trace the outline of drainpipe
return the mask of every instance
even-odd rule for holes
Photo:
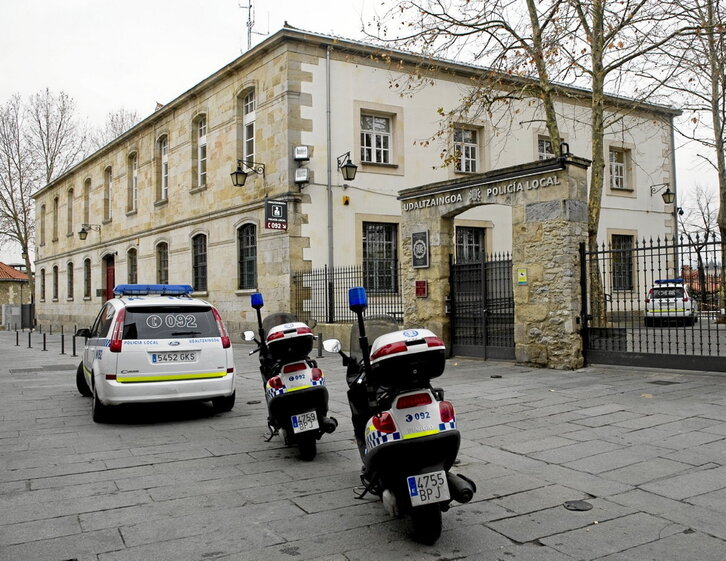
[[[327,168],[327,185],[326,189],[327,201],[327,226],[328,248],[328,322],[334,322],[334,316],[335,304],[333,299],[334,293],[334,286],[332,278],[334,266],[334,248],[333,225],[332,177],[331,118],[331,79],[330,46],[326,46],[326,122]]]
[[[670,119],[671,145],[671,158],[673,191],[675,195],[673,210],[674,228],[674,246],[675,260],[674,267],[675,277],[680,277],[680,270],[678,250],[679,239],[678,238],[678,193],[676,175],[675,135],[674,118],[672,114]]]

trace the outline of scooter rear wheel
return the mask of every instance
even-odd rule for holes
[[[298,437],[298,444],[299,452],[301,460],[306,461],[311,461],[315,458],[317,450],[317,441],[314,435],[305,435],[307,436]]]
[[[410,514],[413,526],[413,536],[415,540],[426,545],[432,545],[437,541],[441,534],[442,528],[442,513],[438,503],[415,507],[411,510]]]

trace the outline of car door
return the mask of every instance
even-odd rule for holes
[[[90,377],[90,373],[94,370],[94,363],[100,359],[107,345],[107,335],[114,316],[114,307],[107,303],[102,308],[95,320],[91,328],[90,336],[86,343],[84,351],[84,364],[87,378]]]

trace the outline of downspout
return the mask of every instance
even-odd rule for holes
[[[673,191],[675,195],[673,210],[674,230],[674,254],[675,259],[674,266],[674,277],[680,277],[680,268],[678,256],[678,246],[679,242],[678,235],[678,193],[676,175],[675,135],[674,118],[671,114],[670,121],[671,143],[671,158]]]
[[[334,248],[333,225],[332,177],[331,126],[331,85],[330,46],[326,46],[326,123],[327,169],[327,185],[326,189],[327,201],[327,226],[328,248],[328,322],[332,323],[334,320],[334,314],[335,306],[333,298],[334,292],[334,286],[332,278],[334,266]]]

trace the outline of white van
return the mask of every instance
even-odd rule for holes
[[[104,304],[91,328],[78,329],[76,336],[86,337],[83,358],[77,370],[76,384],[80,394],[93,398],[92,415],[94,422],[106,422],[111,406],[130,403],[194,400],[210,400],[218,411],[231,411],[235,400],[235,371],[231,343],[218,311],[208,302],[190,297],[193,287],[186,285],[119,285],[114,290],[115,297]]]

